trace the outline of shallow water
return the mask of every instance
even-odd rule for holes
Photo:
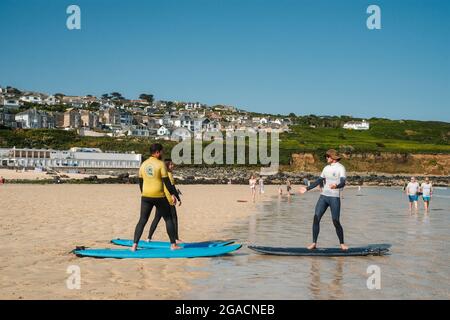
[[[319,193],[311,192],[301,196],[292,196],[290,200],[283,198],[260,203],[256,214],[251,216],[249,220],[225,231],[224,236],[238,239],[245,244],[243,248],[233,255],[213,259],[200,270],[208,273],[209,277],[193,280],[191,290],[187,291],[184,298],[193,299],[450,299],[450,190],[435,190],[430,213],[425,215],[423,209],[423,201],[419,202],[418,214],[410,214],[407,208],[407,198],[398,188],[365,188],[360,192],[355,189],[346,189],[342,201],[341,221],[344,228],[346,243],[353,246],[375,243],[389,243],[393,245],[388,256],[326,258],[322,257],[287,257],[260,255],[246,248],[247,244],[278,246],[305,246],[311,242],[311,227],[314,209]],[[329,211],[322,218],[319,246],[334,247],[339,245]],[[368,289],[367,282],[370,275],[367,270],[370,265],[378,266],[381,274],[381,289]]]

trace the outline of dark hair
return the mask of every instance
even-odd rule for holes
[[[165,159],[164,161],[166,164],[167,165],[170,163],[172,163],[172,159],[170,158]]]
[[[150,154],[155,154],[153,153],[159,152],[163,150],[163,146],[159,143],[155,143],[150,146]]]

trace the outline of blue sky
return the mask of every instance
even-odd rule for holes
[[[0,85],[53,93],[100,95],[107,92],[118,91],[128,98],[135,98],[142,92],[153,93],[158,100],[198,101],[210,104],[228,104],[259,112],[357,116],[450,121],[450,1],[440,0],[341,1],[307,0],[132,0],[125,1],[103,0],[32,0],[26,1],[0,0],[0,24],[2,35],[0,54]],[[368,30],[366,26],[366,9],[372,3],[381,7],[382,30]],[[81,30],[67,30],[66,25],[66,9],[72,3],[81,7]]]

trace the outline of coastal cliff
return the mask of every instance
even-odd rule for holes
[[[343,153],[341,162],[345,165],[348,172],[369,173],[405,174],[412,175],[450,175],[450,154],[423,154],[401,153]],[[316,172],[321,170],[325,163],[325,160],[312,153],[296,153],[291,155],[291,170],[295,172],[297,171],[308,172]]]

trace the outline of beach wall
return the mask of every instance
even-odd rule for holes
[[[450,175],[450,155],[446,154],[422,154],[400,153],[343,153],[341,162],[346,166],[348,172],[373,173],[403,174],[416,175]],[[317,155],[310,153],[297,153],[291,155],[291,167],[292,171],[312,172],[320,171],[325,163],[325,159],[320,159]]]

